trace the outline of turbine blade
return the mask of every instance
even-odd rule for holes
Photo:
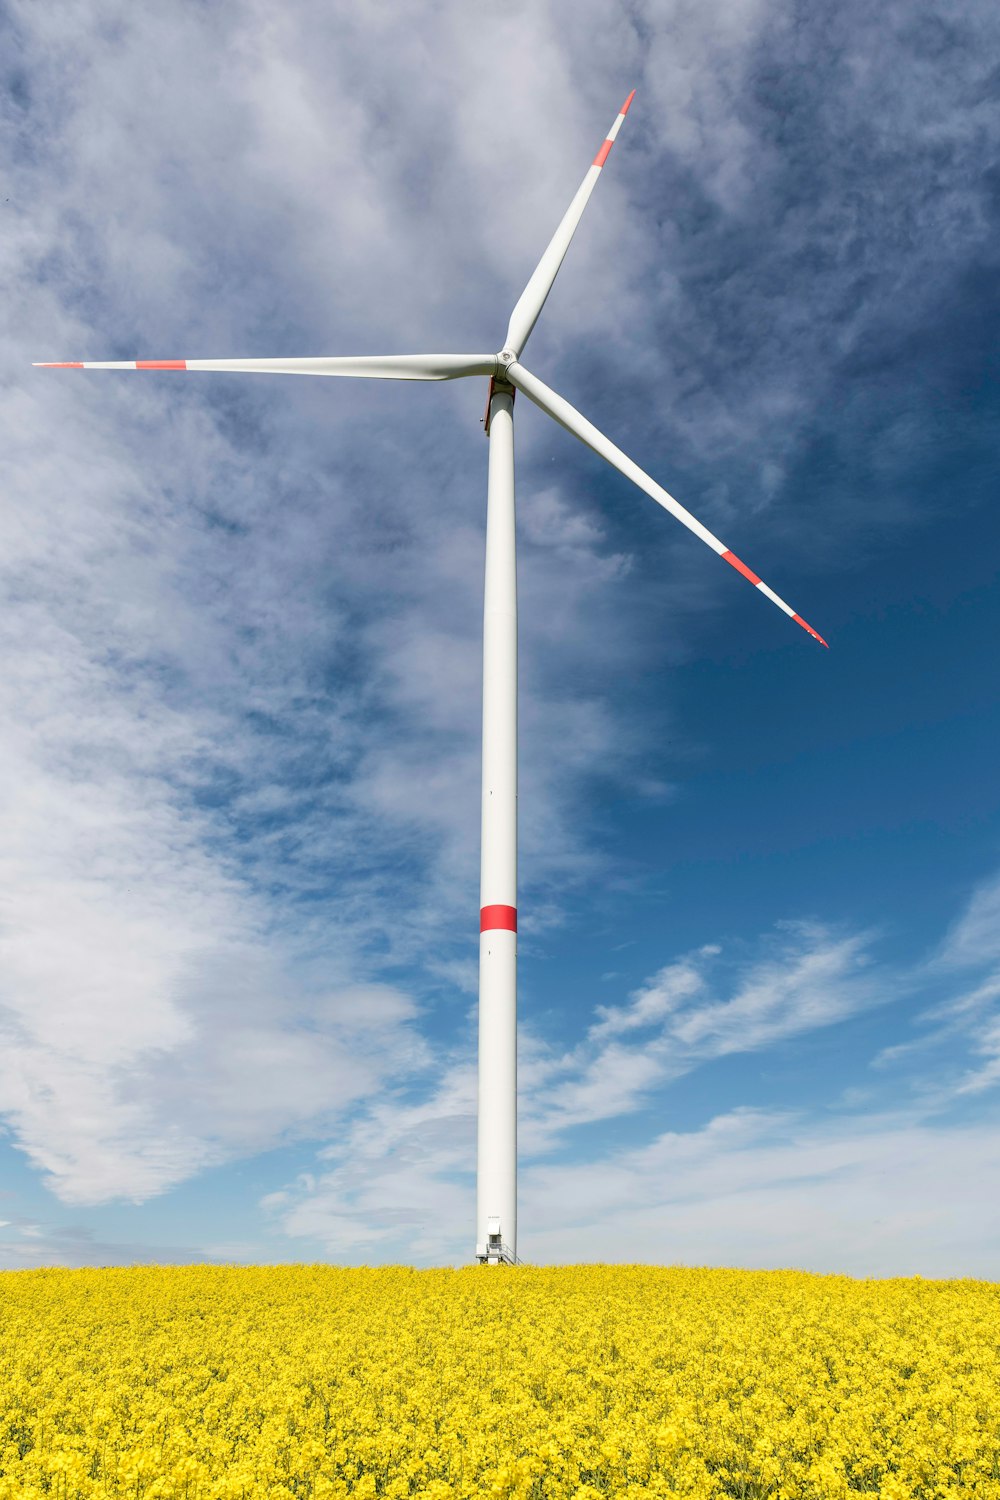
[[[516,305],[512,313],[504,347],[519,357],[545,302],[604,164],[634,97],[634,89],[622,106],[591,166]]]
[[[170,370],[299,374],[411,380],[444,380],[469,376],[494,375],[496,368],[495,355],[407,355],[258,359],[111,361],[99,362],[62,362],[39,364],[34,367],[115,370]]]
[[[752,583],[761,592],[826,648],[828,643],[799,615],[774,592],[720,540],[564,399],[515,361],[506,370],[507,379],[552,418],[611,464],[670,513]]]

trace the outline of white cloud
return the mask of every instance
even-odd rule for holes
[[[453,1253],[457,1227],[467,1221],[472,1235],[471,1173],[474,1169],[476,1076],[470,1061],[448,1058],[434,1089],[420,1102],[413,1105],[386,1093],[343,1133],[316,1155],[322,1167],[318,1175],[302,1174],[287,1188],[267,1196],[262,1204],[289,1238],[319,1240],[333,1257],[387,1260],[400,1257],[411,1263],[436,1263]]]
[[[673,1039],[699,1056],[720,1056],[731,1052],[751,1050],[786,1036],[841,1021],[861,1008],[893,998],[883,978],[868,974],[870,934],[853,935],[838,940],[816,924],[790,924],[791,934],[778,958],[753,966],[734,995],[727,1000],[690,1007],[672,1018],[669,1028]]]
[[[949,965],[960,966],[978,965],[1000,960],[1000,878],[985,882],[977,889],[963,914],[950,930],[942,946],[941,961]]]
[[[970,895],[960,916],[952,923],[938,948],[917,968],[910,985],[934,985],[940,997],[915,1013],[914,1022],[925,1029],[923,1036],[883,1048],[872,1062],[880,1070],[909,1063],[911,1085],[927,1106],[945,1110],[964,1096],[982,1094],[1000,1082],[1000,943],[997,938],[1000,921],[1000,882],[994,875],[981,882]],[[970,984],[968,971],[982,971]],[[919,1066],[926,1057],[931,1065]]]
[[[568,1145],[576,1127],[636,1113],[674,1078],[725,1052],[760,1049],[781,1038],[828,1025],[876,1002],[876,990],[857,973],[865,967],[862,938],[834,940],[815,927],[785,930],[783,950],[737,976],[734,996],[720,1003],[707,996],[709,970],[722,950],[713,944],[660,971],[655,980],[638,991],[629,1008],[603,1008],[601,1021],[568,1053],[550,1046],[522,1024],[519,1043],[519,1154],[527,1164]],[[281,1228],[292,1237],[320,1238],[334,1255],[349,1255],[364,1246],[392,1254],[454,1255],[455,1231],[468,1190],[458,1180],[474,1170],[475,1078],[469,1061],[450,1056],[443,1061],[437,1084],[419,1105],[386,1098],[370,1106],[339,1141],[318,1154],[337,1166],[267,1198],[266,1206],[279,1215]],[[568,1168],[569,1180],[582,1183],[617,1168],[600,1159]],[[640,1026],[656,1033],[634,1046],[624,1045],[619,1037]],[[542,1169],[528,1165],[526,1181]]]
[[[1000,1083],[1000,1015],[993,1013],[979,1029],[972,1042],[972,1052],[987,1059],[982,1065],[968,1071],[957,1085],[955,1091],[957,1096],[979,1094]]]
[[[995,1123],[931,1127],[913,1116],[870,1113],[824,1120],[764,1111],[738,1110],[715,1118],[700,1131],[667,1133],[644,1147],[590,1164],[531,1168],[524,1178],[521,1218],[531,1229],[525,1234],[525,1255],[542,1263],[596,1260],[797,1268],[856,1275],[993,1276],[1000,1211],[983,1197],[983,1183],[992,1180],[1000,1160]]]
[[[598,1020],[581,1043],[567,1055],[553,1050],[532,1059],[531,1092],[523,1110],[523,1141],[529,1153],[549,1150],[563,1132],[579,1125],[632,1112],[650,1099],[652,1091],[717,1057],[759,1051],[793,1037],[845,1021],[856,1013],[888,1002],[899,994],[898,980],[870,966],[871,933],[837,937],[817,924],[785,923],[771,942],[772,954],[738,969],[731,978],[720,964],[723,949],[711,944],[663,968],[622,1006],[598,1007]],[[718,988],[731,986],[732,993],[719,999]],[[642,1032],[630,1045],[619,1039]]]
[[[13,163],[6,274],[21,370],[3,408],[11,525],[5,548],[3,763],[10,800],[3,832],[5,1065],[0,1102],[17,1144],[66,1204],[146,1198],[211,1165],[329,1125],[400,1070],[419,1077],[427,1059],[411,997],[370,981],[380,962],[420,956],[436,973],[469,981],[464,914],[475,907],[484,444],[475,423],[484,393],[321,383],[105,378],[29,370],[31,358],[219,352],[482,341],[484,293],[497,295],[496,273],[520,275],[495,238],[480,176],[496,117],[481,90],[448,91],[447,171],[434,172],[442,138],[439,100],[394,86],[410,66],[423,77],[422,41],[409,58],[394,26],[393,77],[370,63],[374,16],[333,29],[261,6],[234,29],[226,18],[83,9],[44,15],[20,6],[20,34],[33,111]],[[527,611],[525,644],[547,678],[568,681],[589,629],[602,639],[591,660],[610,675],[624,648],[610,609],[622,562],[587,515],[525,483],[524,595],[549,602],[547,618]],[[616,739],[606,708],[564,686],[555,725],[526,673],[524,870],[537,886],[593,868],[573,793]],[[511,186],[529,182],[547,236],[559,161],[546,179],[511,167]],[[442,20],[456,50],[481,59],[475,22]],[[566,158],[581,157],[577,107],[564,114]],[[557,760],[545,749],[568,728],[573,750]],[[538,22],[541,53],[559,46],[544,15]],[[501,24],[496,44],[514,54],[520,38]],[[502,332],[504,286],[491,321]],[[532,256],[541,246],[521,213]]]
[[[521,1258],[543,1264],[603,1261],[790,1267],[863,1276],[992,1276],[999,1212],[982,1194],[1000,1164],[995,1123],[930,1125],[913,1112],[861,1111],[809,1118],[798,1112],[740,1109],[716,1116],[700,1129],[667,1132],[636,1148],[556,1163],[534,1161],[521,1166],[519,1196]],[[336,1171],[297,1182],[265,1204],[289,1238],[318,1240],[334,1258],[417,1263],[466,1262],[472,1254],[471,1187],[460,1179],[472,1164],[472,1114],[459,1135],[455,1117],[442,1113],[434,1126],[401,1110],[397,1127],[369,1140],[369,1152],[345,1142]]]
[[[579,1126],[638,1115],[654,1120],[670,1110],[670,1084],[681,1075],[734,1052],[759,1052],[914,994],[915,973],[873,962],[870,934],[834,935],[816,924],[785,923],[762,946],[765,956],[727,967],[725,948],[714,943],[665,966],[622,1005],[598,1007],[598,1019],[569,1051],[557,1049],[522,1024],[519,1046],[520,1247],[523,1258],[545,1263],[600,1260],[799,1267],[861,1275],[989,1275],[998,1217],[982,1210],[982,1184],[996,1168],[997,1136],[991,1122],[947,1119],[948,1105],[997,1081],[998,1030],[992,1021],[971,1036],[970,1045],[989,1059],[942,1090],[917,1089],[915,1101],[889,1107],[877,1087],[837,1089],[806,1110],[731,1107],[697,1128],[656,1133],[645,1143],[614,1151],[577,1144]],[[461,1262],[469,1257],[472,1230],[463,1236],[474,1165],[474,1076],[467,1062],[445,1057],[438,1085],[419,1106],[383,1099],[339,1144],[319,1154],[337,1164],[268,1199],[277,1226],[293,1239],[316,1238],[335,1256]],[[926,983],[935,965],[918,970]]]
[[[605,1036],[650,1026],[663,1021],[694,995],[704,990],[706,980],[693,960],[681,960],[662,969],[656,976],[633,995],[627,1007],[597,1007],[597,1013],[603,1019],[590,1029],[590,1037],[595,1040]],[[721,951],[717,945],[710,945],[702,948],[695,957],[712,958]]]
[[[292,352],[492,343],[625,88],[638,83],[637,106],[532,344],[532,360],[571,372],[567,394],[610,430],[705,463],[706,519],[736,511],[723,470],[740,453],[778,506],[781,471],[844,354],[866,344],[889,302],[876,269],[889,241],[898,291],[935,298],[947,259],[983,232],[971,187],[945,173],[927,220],[911,232],[912,172],[884,182],[885,235],[855,225],[850,202],[767,218],[782,162],[750,105],[759,54],[785,22],[782,6],[721,4],[613,14],[590,0],[490,13],[446,4],[401,29],[387,13],[254,5],[240,10],[14,4],[24,86],[4,99],[12,144],[0,256],[12,332],[1,424],[6,471],[2,649],[4,1057],[0,1103],[18,1146],[66,1204],[148,1197],[221,1160],[323,1132],[401,1078],[421,1084],[431,1071],[415,986],[378,983],[404,962],[470,984],[465,914],[475,909],[479,632],[485,446],[477,426],[483,391],[217,378],[106,377],[30,371],[30,359]],[[671,767],[638,773],[665,715],[619,685],[668,648],[651,623],[708,608],[712,587],[681,567],[666,606],[643,592],[632,554],[616,540],[574,447],[534,414],[520,421],[524,872],[538,927],[559,920],[567,892],[607,871],[581,807],[596,775],[661,794]],[[814,930],[720,999],[700,958],[656,977],[633,1000],[605,1009],[581,1051],[538,1053],[532,1066],[554,1081],[552,1108],[525,1121],[539,1143],[602,1109],[630,1111],[676,1069],[843,1019],[876,1000],[858,939]],[[468,1161],[468,1079],[459,1061],[415,1112],[355,1119],[369,1163],[417,1138],[429,1164],[393,1182],[388,1212],[416,1214],[424,1187],[459,1214],[449,1174]],[[914,161],[955,111],[948,151],[983,159],[991,118],[946,68],[930,96],[892,69],[860,67],[844,113],[863,132],[887,85],[899,107],[887,149]],[[341,1164],[325,1210],[343,1236],[382,1241],[375,1188]],[[985,954],[992,911],[988,897],[951,939],[955,955]],[[756,261],[739,248],[761,204],[776,258]],[[702,216],[722,214],[720,239],[684,234],[672,209]],[[848,502],[827,524],[846,549],[858,538]],[[649,1049],[626,1044],[648,1025],[661,1027]],[[705,254],[719,258],[706,299]],[[809,271],[818,244],[833,260]]]

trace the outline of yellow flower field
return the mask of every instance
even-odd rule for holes
[[[438,1270],[313,1267],[148,1267],[0,1272],[0,1497],[67,1497],[434,1497],[708,1497],[1000,1497],[1000,1286],[984,1282],[866,1281],[801,1273],[606,1266]]]

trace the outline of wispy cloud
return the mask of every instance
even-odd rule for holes
[[[320,1209],[293,1195],[274,1209],[334,1223],[329,1243],[388,1245],[373,1163],[420,1145],[384,1200],[412,1229],[423,1192],[461,1217],[454,1181],[471,1167],[470,1034],[457,990],[472,983],[476,887],[484,392],[215,377],[86,377],[29,371],[31,359],[337,351],[490,345],[627,86],[639,85],[639,107],[532,343],[532,361],[585,408],[709,520],[765,520],[772,556],[794,549],[807,521],[817,567],[918,515],[892,486],[893,464],[926,438],[921,416],[859,377],[909,336],[900,308],[929,321],[992,236],[986,161],[998,133],[988,88],[997,16],[971,3],[942,31],[931,10],[846,8],[817,75],[800,62],[799,23],[781,3],[630,9],[553,2],[488,15],[466,6],[426,8],[408,29],[373,8],[193,9],[14,3],[3,110],[7,170],[0,261],[11,328],[0,419],[6,471],[0,741],[4,805],[0,1105],[14,1141],[64,1204],[146,1199],[213,1165],[296,1138],[353,1141],[370,1180],[344,1158]],[[523,884],[538,932],[612,869],[595,836],[589,794],[597,782],[662,797],[675,773],[662,741],[673,706],[634,689],[652,660],[691,649],[667,624],[707,616],[731,580],[700,573],[664,517],[650,566],[638,515],[603,492],[599,463],[530,413],[520,424]],[[550,1105],[524,1117],[538,1151],[588,1119],[629,1113],[684,1070],[845,1020],[895,992],[864,963],[869,938],[798,926],[724,984],[726,951],[677,959],[556,1049],[529,1040],[525,1075],[551,1085]],[[843,389],[857,406],[850,428],[882,490],[790,503],[787,478]],[[988,957],[994,897],[985,893],[948,940],[956,963]],[[938,353],[919,344],[905,363],[919,375]],[[976,1031],[989,1071],[993,1032]]]
[[[943,944],[939,960],[944,964],[957,967],[965,967],[1000,962],[1000,878],[984,882],[975,892],[965,911],[949,931]]]
[[[484,445],[475,423],[483,393],[381,389],[374,394],[291,382],[70,380],[29,370],[32,357],[213,352],[471,343],[486,336],[470,317],[499,261],[488,218],[476,213],[483,131],[451,131],[448,175],[432,176],[441,120],[411,100],[423,145],[395,108],[406,93],[356,73],[377,22],[324,31],[320,64],[313,29],[261,8],[235,33],[223,17],[67,14],[18,10],[21,83],[8,97],[13,137],[8,277],[19,369],[4,406],[11,523],[5,554],[4,850],[5,1061],[0,1100],[15,1140],[64,1203],[148,1198],[204,1168],[306,1133],[321,1136],[355,1104],[426,1063],[417,1003],[398,966],[420,957],[430,977],[468,979],[467,911],[475,909]],[[542,894],[595,868],[573,787],[606,763],[620,733],[596,691],[627,649],[611,603],[627,561],[553,483],[523,485],[522,585],[527,611],[524,718],[532,733],[524,762],[524,878]],[[597,632],[590,692],[573,687],[573,663]],[[422,260],[436,276],[399,277]],[[475,110],[474,88],[451,105]],[[539,217],[550,206],[536,174]],[[425,187],[409,190],[417,158]]]
[[[829,1025],[887,996],[859,974],[865,968],[864,939],[835,940],[815,928],[783,933],[784,947],[738,974],[732,996],[720,1002],[711,995],[708,971],[721,952],[715,944],[665,968],[623,1008],[604,1008],[601,1019],[569,1053],[548,1046],[528,1027],[522,1029],[519,1054],[520,1150],[523,1161],[539,1160],[569,1142],[576,1127],[637,1113],[678,1076],[722,1054],[760,1049],[781,1039]],[[323,1149],[317,1159],[337,1165],[306,1176],[265,1200],[288,1235],[319,1237],[339,1256],[367,1247],[391,1256],[405,1242],[413,1253],[446,1255],[456,1247],[455,1225],[461,1223],[474,1165],[475,1077],[470,1061],[459,1052],[444,1060],[436,1087],[416,1105],[387,1098],[369,1107],[336,1144]],[[633,1024],[654,1031],[631,1047],[619,1040]],[[588,1162],[588,1174],[606,1170],[600,1159]]]
[[[652,1091],[715,1058],[758,1051],[807,1032],[837,1024],[866,1009],[889,1002],[898,993],[890,976],[871,965],[871,934],[835,935],[816,924],[788,923],[772,939],[770,955],[743,965],[722,965],[719,945],[708,945],[659,971],[620,1007],[598,1007],[599,1019],[572,1053],[536,1058],[531,1068],[531,1092],[524,1109],[524,1139],[528,1152],[550,1149],[562,1132],[572,1127],[631,1112],[649,1100]]]
[[[678,1009],[695,996],[705,993],[705,977],[697,961],[711,959],[721,951],[717,945],[706,945],[692,958],[666,966],[649,982],[631,996],[628,1005],[621,1007],[598,1007],[600,1021],[590,1028],[589,1036],[594,1040],[665,1023]]]
[[[546,1263],[604,1260],[799,1267],[861,1275],[991,1276],[998,1219],[981,1194],[997,1165],[996,1122],[930,1123],[917,1111],[839,1110],[810,1117],[799,1111],[738,1108],[712,1118],[701,1128],[660,1133],[641,1146],[554,1163],[527,1162],[519,1176],[524,1258]],[[462,1263],[469,1256],[472,1122],[458,1135],[454,1116],[440,1115],[436,1126],[398,1113],[398,1127],[370,1139],[373,1156],[345,1145],[335,1171],[304,1176],[265,1202],[290,1240],[319,1240],[332,1257]]]
[[[1000,880],[993,876],[980,883],[971,895],[958,919],[949,928],[941,944],[916,971],[915,982],[933,985],[939,992],[939,999],[916,1012],[915,1021],[924,1033],[919,1038],[885,1047],[873,1061],[881,1069],[909,1063],[913,1088],[927,1101],[945,1109],[965,1096],[980,1095],[1000,1082]],[[931,1058],[932,1066],[921,1068],[922,1058]]]
[[[732,959],[715,943],[664,966],[620,1006],[603,1006],[575,1046],[562,1052],[522,1026],[519,1054],[521,1201],[526,1230],[524,1255],[542,1261],[613,1259],[704,1261],[747,1265],[790,1264],[862,1274],[988,1275],[993,1219],[978,1219],[973,1233],[966,1217],[981,1200],[981,1182],[996,1154],[995,1129],[987,1123],[948,1119],[948,1109],[960,1096],[993,1083],[993,1057],[981,1073],[935,1093],[919,1087],[900,1096],[894,1083],[820,1093],[811,1109],[734,1106],[692,1129],[658,1130],[656,1123],[670,1108],[671,1089],[684,1075],[741,1052],[774,1055],[775,1049],[894,1004],[897,1028],[904,1036],[930,1012],[911,1008],[933,970],[933,954],[918,971],[876,960],[874,934],[833,934],[817,924],[787,923],[759,943],[757,955]],[[266,1201],[280,1228],[294,1239],[315,1236],[336,1256],[467,1258],[462,1231],[474,1166],[474,1074],[460,1052],[441,1060],[440,1082],[417,1106],[385,1099],[319,1159],[337,1164],[298,1180]],[[605,1150],[579,1138],[581,1126],[632,1118],[631,1134],[653,1132],[644,1144]],[[996,1045],[996,1025],[981,1020],[964,1038],[972,1053]],[[913,1058],[913,1080],[922,1080],[921,1056],[900,1042],[899,1057]],[[975,891],[966,913],[979,909]]]
[[[791,1112],[736,1110],[712,1119],[702,1130],[663,1134],[646,1146],[592,1163],[533,1167],[525,1176],[523,1218],[535,1226],[528,1253],[540,1262],[586,1260],[706,1263],[748,1266],[791,1266],[858,1275],[993,1276],[998,1211],[983,1198],[982,1185],[996,1171],[998,1152],[995,1122],[931,1127],[912,1115],[868,1113],[813,1119]]]
[[[371,1256],[384,1261],[397,1256],[416,1263],[440,1262],[453,1254],[457,1236],[467,1222],[472,1233],[472,1173],[474,1169],[476,1078],[471,1061],[449,1058],[434,1089],[418,1103],[406,1103],[386,1093],[336,1141],[317,1153],[318,1172],[304,1174],[288,1187],[266,1197],[262,1204],[291,1241],[304,1237],[324,1243],[336,1257]]]

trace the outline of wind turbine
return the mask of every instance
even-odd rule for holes
[[[519,361],[633,98],[631,91],[512,312],[503,346],[497,354],[390,355],[385,356],[45,363],[37,367],[118,370],[170,370],[299,374],[409,380],[442,380],[487,376],[489,387],[484,424],[489,441],[483,653],[482,793],[476,1258],[483,1264],[516,1263],[516,973],[517,633],[513,421],[514,396],[517,390],[627,477],[704,542],[822,645],[828,644],[722,542],[574,408]]]

